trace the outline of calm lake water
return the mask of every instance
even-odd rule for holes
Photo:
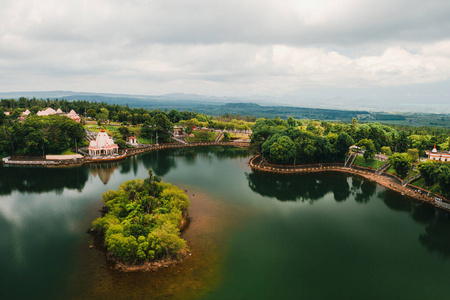
[[[249,156],[245,150],[213,147],[149,153],[114,164],[53,169],[14,167],[0,167],[0,290],[2,299],[130,299],[190,298],[197,299],[450,299],[450,218],[446,213],[411,201],[372,182],[348,175],[335,173],[282,176],[252,172],[247,165]],[[92,221],[100,215],[101,193],[118,187],[122,182],[135,178],[146,178],[149,167],[166,181],[184,188],[192,201],[190,226],[184,234],[193,255],[181,264],[146,273],[124,273],[112,269],[100,244],[86,232]]]

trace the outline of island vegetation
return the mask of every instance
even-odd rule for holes
[[[186,256],[188,249],[186,242],[180,236],[180,229],[186,217],[190,201],[183,191],[171,184],[164,182],[150,170],[148,178],[128,181],[119,186],[117,191],[109,191],[102,194],[105,205],[106,213],[92,223],[94,231],[103,238],[105,246],[111,259],[128,264],[140,264],[157,260],[166,259],[178,260]]]

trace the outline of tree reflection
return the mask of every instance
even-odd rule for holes
[[[174,150],[165,150],[163,151],[157,151],[148,153],[140,156],[142,160],[143,164],[146,169],[152,169],[155,174],[159,176],[164,176],[169,173],[172,168],[176,167],[176,163],[174,154]]]
[[[246,175],[249,186],[252,190],[263,196],[274,198],[281,201],[307,201],[312,202],[323,198],[327,193],[332,192],[336,201],[345,201],[353,192],[348,182],[349,177],[344,174],[315,174],[288,175],[270,174],[259,172],[252,172]]]
[[[450,257],[450,237],[448,233],[450,230],[450,218],[448,213],[442,210],[413,201],[409,198],[400,196],[399,194],[389,190],[379,193],[379,196],[388,207],[396,211],[400,211],[408,213],[415,222],[425,225],[425,233],[421,234],[419,238],[420,243],[424,246],[431,252],[435,252],[445,257]]]
[[[66,188],[81,191],[84,187],[88,179],[89,168],[85,167],[72,167],[50,168],[28,167],[0,167],[0,195],[6,195],[10,194],[14,191],[39,193],[53,191],[60,193]]]

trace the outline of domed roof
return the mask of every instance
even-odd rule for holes
[[[107,133],[103,130],[101,130],[101,132],[97,135],[96,142],[96,146],[99,147],[111,146],[115,144],[114,143],[111,137],[109,137]]]

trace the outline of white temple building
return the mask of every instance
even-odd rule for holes
[[[114,142],[111,136],[110,138],[107,133],[103,130],[101,130],[101,132],[97,134],[96,140],[92,140],[90,143],[88,150],[89,150],[89,155],[92,156],[105,156],[109,155],[118,154],[118,145],[113,143]]]
[[[450,162],[450,150],[449,152],[439,151],[436,148],[436,144],[435,142],[434,148],[430,151],[427,150],[426,153],[428,155],[428,159],[433,160],[441,161],[446,162]]]
[[[80,123],[81,119],[81,118],[73,109],[68,113],[67,114],[65,113],[59,108],[55,111],[55,110],[51,108],[47,108],[47,109],[40,111],[39,111],[35,114],[38,116],[46,116],[58,114],[58,115],[65,116],[79,123]]]

